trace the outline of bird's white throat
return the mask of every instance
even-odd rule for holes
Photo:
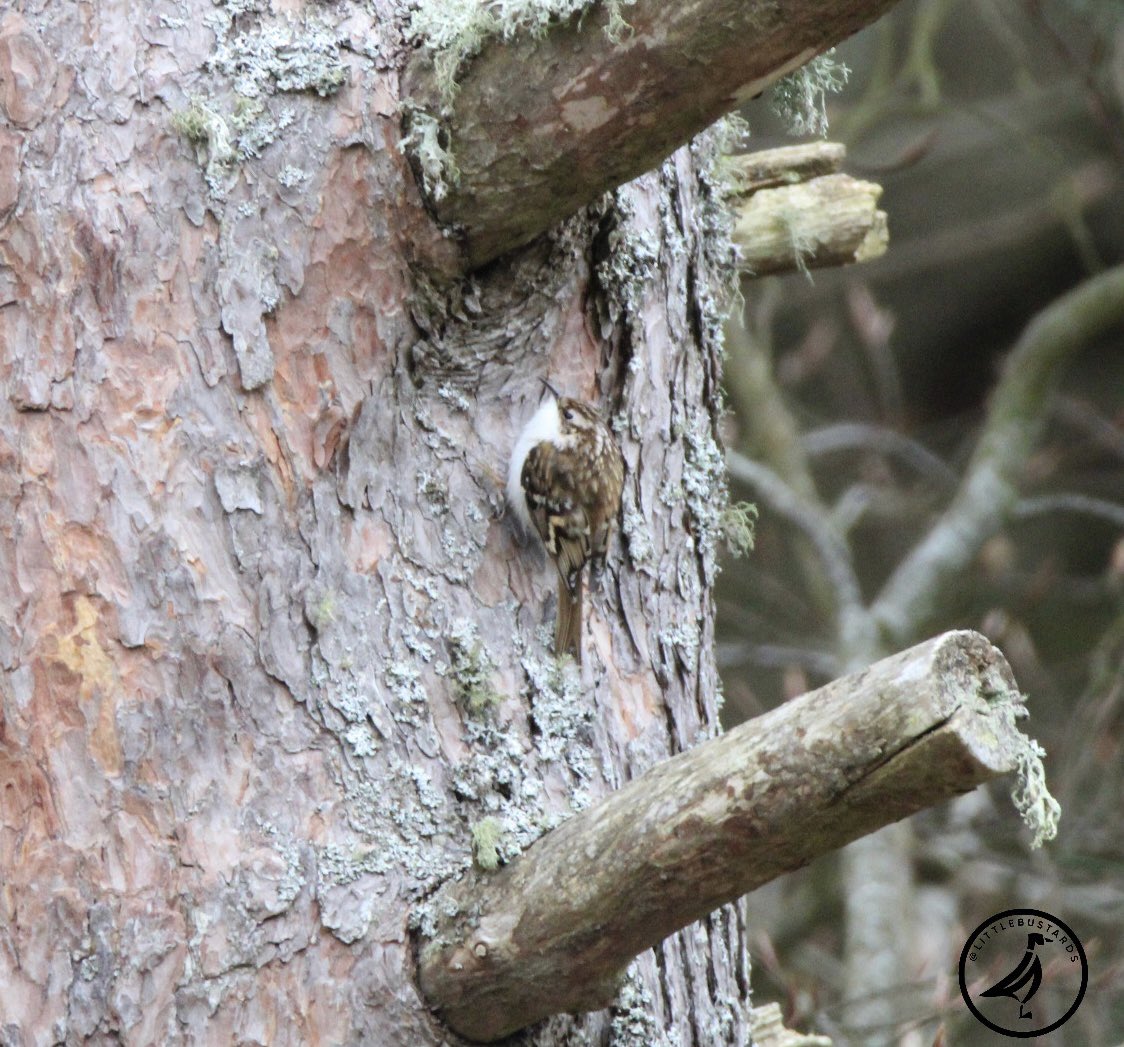
[[[516,441],[510,460],[507,482],[507,499],[524,527],[533,530],[521,479],[523,466],[530,451],[541,442],[561,443],[561,431],[557,399],[549,395],[527,422]]]

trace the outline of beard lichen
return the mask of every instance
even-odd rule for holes
[[[791,134],[825,136],[828,129],[826,95],[840,92],[850,77],[849,67],[834,58],[834,48],[810,60],[805,65],[784,77],[773,86],[771,108],[787,125]]]
[[[758,515],[757,506],[752,503],[742,501],[728,503],[722,515],[722,523],[727,549],[732,556],[739,558],[746,556],[754,548],[756,522]]]
[[[1043,762],[1046,752],[1037,742],[1021,732],[1016,725],[1017,721],[1029,716],[1024,697],[1016,691],[999,691],[988,696],[993,711],[1005,719],[1014,736],[1017,748],[1015,755],[1015,779],[1011,792],[1012,801],[1023,822],[1033,834],[1031,846],[1035,850],[1056,837],[1061,813],[1061,806],[1048,790]]]

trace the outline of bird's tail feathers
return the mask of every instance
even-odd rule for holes
[[[581,648],[583,587],[581,572],[574,572],[570,579],[559,573],[556,628],[555,637],[555,655],[560,656],[569,652],[580,667],[582,660]]]

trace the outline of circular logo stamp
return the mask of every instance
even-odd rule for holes
[[[1070,927],[1053,915],[1037,909],[1017,908],[999,913],[977,926],[965,945],[959,961],[959,980],[962,997],[975,1017],[987,1027],[1003,1035],[1018,1038],[1039,1037],[1060,1027],[1075,1013],[1084,996],[1088,981],[1088,966],[1083,947]]]

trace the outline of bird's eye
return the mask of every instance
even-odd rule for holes
[[[572,409],[568,408],[563,408],[562,412],[563,418],[567,421],[572,421],[574,417],[574,413]]]

